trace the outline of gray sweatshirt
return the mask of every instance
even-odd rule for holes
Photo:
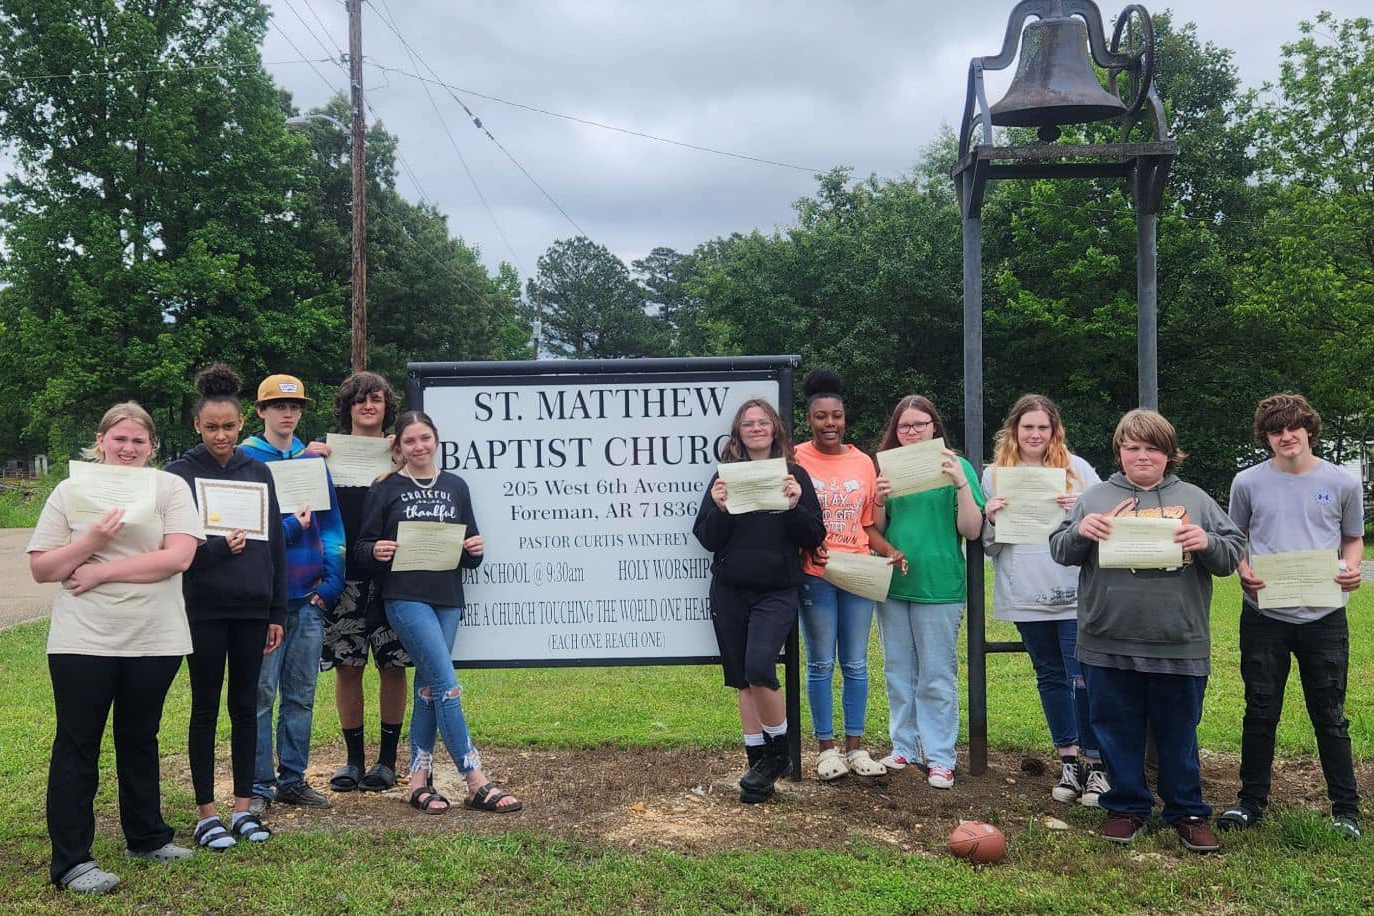
[[[1050,553],[1058,564],[1079,566],[1078,644],[1081,649],[1117,656],[1177,659],[1207,658],[1210,654],[1210,608],[1213,577],[1233,574],[1244,552],[1245,536],[1213,499],[1197,487],[1168,474],[1158,487],[1148,490],[1138,489],[1119,472],[1085,492],[1070,515],[1050,537]],[[1181,569],[1099,569],[1095,541],[1083,537],[1077,529],[1085,514],[1114,512],[1118,514],[1174,518],[1202,527],[1209,535],[1208,548],[1196,553],[1185,552]]]

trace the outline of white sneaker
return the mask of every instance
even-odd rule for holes
[[[939,789],[952,789],[954,785],[954,774],[952,770],[948,768],[937,766],[931,766],[928,770],[928,784],[933,787]]]
[[[890,770],[900,770],[912,763],[907,757],[899,754],[894,750],[879,761],[885,767]]]
[[[1078,764],[1076,759],[1062,759],[1062,772],[1060,781],[1052,790],[1052,798],[1056,801],[1063,803],[1070,804],[1078,800],[1083,792],[1083,785]]]
[[[1078,801],[1081,805],[1091,807],[1100,807],[1099,800],[1100,795],[1108,791],[1110,786],[1105,768],[1098,765],[1089,768],[1083,791]]]

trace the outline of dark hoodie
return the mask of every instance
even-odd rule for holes
[[[225,536],[209,535],[198,548],[190,568],[182,577],[188,619],[192,621],[228,619],[267,619],[270,624],[284,624],[287,600],[286,556],[282,525],[273,523],[268,525],[269,541],[248,539],[238,555],[231,554]],[[238,447],[223,467],[202,443],[165,466],[165,470],[185,479],[195,499],[196,478],[263,483],[268,487],[269,507],[277,506],[272,476],[266,466]]]
[[[821,509],[809,475],[796,464],[789,464],[788,469],[802,489],[796,507],[785,511],[762,511],[732,515],[721,510],[712,499],[711,490],[719,476],[712,475],[692,530],[699,542],[714,554],[712,570],[716,579],[735,588],[770,591],[800,586],[803,580],[799,551],[822,546],[826,534]]]
[[[1158,659],[1207,659],[1210,654],[1210,609],[1213,576],[1228,576],[1236,569],[1245,548],[1245,536],[1225,513],[1203,490],[1168,473],[1157,487],[1145,491],[1133,485],[1119,472],[1087,490],[1050,538],[1050,553],[1060,565],[1079,565],[1078,648],[1113,656]],[[1092,513],[1112,514],[1125,500],[1127,504],[1116,514],[1177,518],[1205,529],[1210,540],[1204,551],[1183,554],[1183,566],[1175,569],[1103,569],[1098,566],[1097,542],[1083,537],[1077,529],[1085,515]]]

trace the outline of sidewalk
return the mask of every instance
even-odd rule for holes
[[[5,597],[0,599],[0,630],[17,624],[47,616],[51,610],[53,595],[57,588],[56,583],[35,584],[30,573],[27,555],[25,549],[32,534],[32,529],[0,529],[0,583],[5,583]]]

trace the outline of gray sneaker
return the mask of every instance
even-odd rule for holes
[[[136,851],[132,849],[126,849],[126,857],[161,862],[169,862],[190,859],[194,855],[191,849],[169,842],[151,851]]]
[[[1348,815],[1338,815],[1333,817],[1333,825],[1339,835],[1350,840],[1357,840],[1361,838],[1361,832],[1358,821],[1355,817]]]
[[[248,810],[253,815],[260,818],[272,804],[272,799],[264,795],[256,794],[251,797]]]
[[[313,808],[328,808],[332,806],[330,800],[325,796],[311,787],[303,781],[278,789],[276,801],[283,803]]]

